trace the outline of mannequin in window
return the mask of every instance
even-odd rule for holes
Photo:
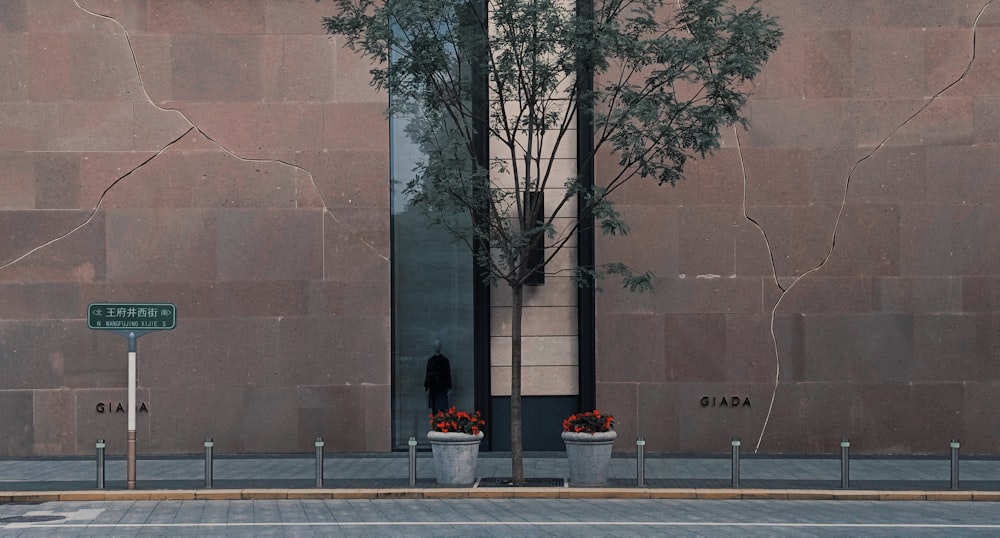
[[[452,383],[449,360],[441,352],[441,342],[436,340],[434,346],[435,354],[429,358],[427,362],[424,387],[428,394],[428,406],[433,413],[446,410],[450,407],[448,394],[452,387]]]

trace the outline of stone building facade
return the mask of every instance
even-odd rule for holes
[[[168,302],[177,306],[177,328],[139,338],[139,454],[197,453],[204,438],[213,437],[219,452],[308,452],[317,435],[334,451],[390,451],[423,429],[422,365],[437,339],[454,365],[456,404],[481,407],[502,425],[505,335],[503,294],[475,292],[467,253],[444,243],[393,201],[408,158],[397,127],[383,115],[388,97],[368,87],[368,65],[322,31],[333,4],[308,0],[6,0],[0,4],[0,446],[0,456],[88,455],[99,438],[108,439],[110,453],[124,453],[127,340],[111,332],[87,329],[87,306],[99,302]],[[993,397],[1000,385],[1000,242],[991,234],[1000,227],[1000,59],[1000,6],[989,0],[762,0],[763,11],[778,17],[786,38],[750,91],[750,130],[729,129],[715,155],[692,164],[676,188],[632,183],[617,200],[633,231],[626,238],[596,238],[597,261],[621,260],[656,274],[655,292],[636,296],[606,281],[589,315],[574,298],[555,303],[542,295],[572,296],[565,283],[552,278],[528,310],[529,403],[545,421],[592,403],[618,417],[621,452],[639,435],[657,452],[725,452],[732,436],[761,453],[833,453],[844,436],[862,453],[936,453],[957,437],[965,454],[1000,453],[1000,420]],[[606,157],[597,165],[597,181],[614,163]]]

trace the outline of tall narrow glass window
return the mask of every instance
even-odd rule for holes
[[[424,444],[431,410],[450,406],[469,411],[484,408],[485,400],[477,406],[477,398],[489,398],[489,309],[488,295],[474,269],[474,258],[467,240],[455,242],[455,236],[470,240],[472,218],[467,208],[437,194],[458,190],[472,196],[486,177],[486,130],[483,124],[487,85],[473,59],[482,54],[486,29],[483,4],[458,2],[452,11],[443,11],[431,17],[410,17],[404,12],[392,21],[398,39],[391,48],[390,59],[399,65],[402,84],[395,86],[399,95],[389,95],[394,113],[390,124],[393,297],[393,431],[396,447],[403,447],[411,436]],[[455,91],[434,93],[440,83]],[[469,148],[475,147],[476,163],[469,161]],[[426,202],[417,208],[412,202],[414,195]]]
[[[419,208],[412,207],[403,191],[421,154],[405,133],[408,118],[394,117],[391,121],[391,186],[393,290],[393,402],[394,444],[404,448],[411,435],[424,445],[429,425],[431,390],[425,389],[425,380],[434,388],[435,382],[427,376],[428,361],[436,353],[436,344],[440,344],[440,353],[449,360],[451,385],[448,403],[464,410],[474,410],[473,259],[467,245],[453,243],[447,231],[430,225]],[[439,373],[433,372],[430,378],[440,378]]]

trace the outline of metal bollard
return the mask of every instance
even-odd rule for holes
[[[315,480],[315,487],[322,488],[324,480],[324,466],[323,455],[325,442],[322,437],[317,437],[315,443],[315,471],[316,475]]]
[[[950,441],[951,457],[951,489],[959,490],[959,454],[960,444],[958,440],[954,439]]]
[[[96,442],[96,464],[97,468],[96,475],[96,485],[97,489],[105,489],[105,451],[106,445],[105,440],[101,439]]]
[[[204,442],[205,454],[205,488],[208,489],[213,487],[213,454],[214,440],[211,438]]]
[[[636,440],[637,454],[637,487],[645,487],[644,480],[644,453],[645,439],[640,437]]]
[[[414,436],[408,439],[409,486],[410,487],[416,487],[416,454],[417,442]]]
[[[841,451],[841,486],[844,490],[849,488],[849,477],[850,473],[849,468],[849,451],[850,443],[848,438],[842,438],[840,443]]]
[[[739,437],[734,437],[731,442],[732,448],[732,488],[740,488],[740,451],[741,441]]]

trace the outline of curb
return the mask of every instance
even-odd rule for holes
[[[230,489],[166,490],[99,490],[63,492],[44,491],[0,492],[0,503],[36,503],[66,501],[130,501],[197,500],[368,499],[645,499],[756,500],[931,501],[965,501],[1000,502],[1000,491],[949,491],[819,490],[747,489],[670,489],[648,488],[599,488],[511,487],[507,488],[427,488],[351,489]]]

